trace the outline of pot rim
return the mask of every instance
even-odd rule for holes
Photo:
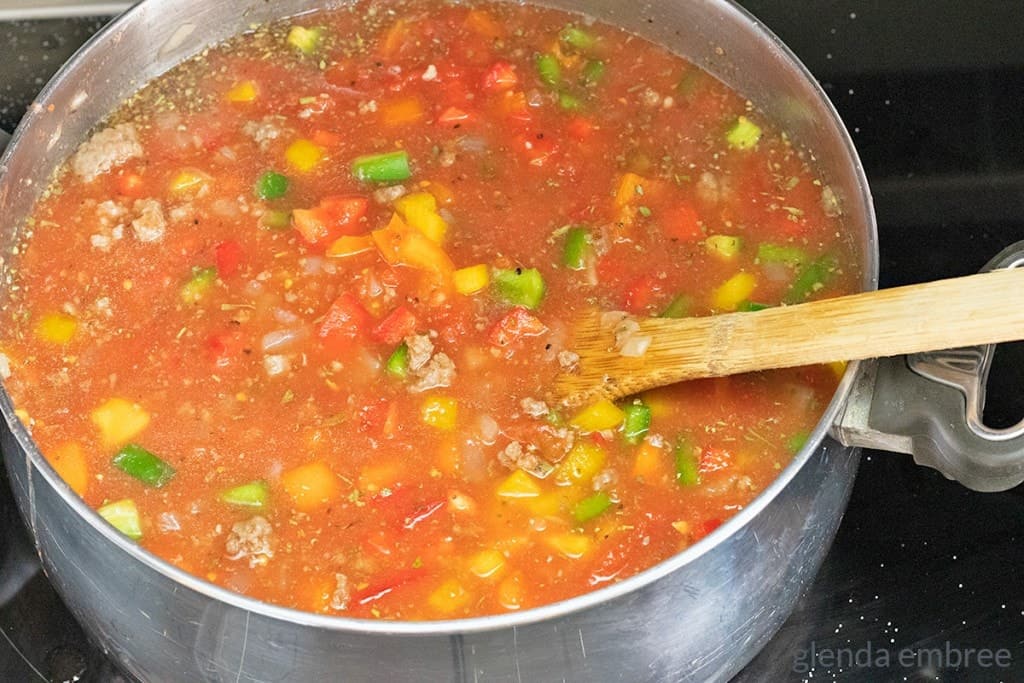
[[[818,449],[847,399],[861,363],[850,362],[829,404],[804,445],[777,477],[753,501],[700,541],[669,558],[624,580],[565,600],[521,611],[459,619],[424,621],[386,621],[317,614],[264,602],[213,584],[183,570],[149,552],[114,529],[68,487],[44,457],[25,426],[15,414],[14,404],[5,387],[0,386],[0,410],[12,435],[26,456],[25,462],[30,490],[35,484],[32,474],[33,467],[75,513],[84,519],[98,533],[131,558],[184,587],[227,605],[280,621],[337,632],[407,636],[448,636],[521,627],[582,612],[625,596],[659,580],[694,561],[743,528],[782,492]],[[827,122],[840,139],[856,176],[859,194],[855,199],[865,207],[867,247],[862,283],[865,290],[877,289],[879,259],[876,220],[866,175],[847,128],[814,76],[780,39],[749,12],[731,0],[709,0],[748,24],[808,82],[827,115]],[[75,53],[46,84],[35,100],[45,102],[57,83],[69,75],[110,37],[128,28],[138,10],[138,4],[111,21]],[[6,160],[35,115],[31,107],[0,159],[0,175],[6,171]],[[34,530],[36,521],[31,490],[28,525]]]

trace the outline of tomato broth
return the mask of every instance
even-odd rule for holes
[[[764,308],[855,291],[861,272],[841,226],[836,199],[800,150],[750,103],[689,62],[645,40],[580,16],[522,5],[370,1],[257,28],[178,66],[126,102],[63,166],[33,212],[14,260],[0,334],[0,365],[22,421],[66,483],[117,529],[163,559],[206,580],[264,601],[309,611],[369,618],[424,620],[504,613],[572,597],[633,575],[698,541],[757,496],[798,451],[835,390],[842,367],[817,366],[682,384],[621,401],[565,411],[548,398],[555,374],[574,369],[572,322],[596,310],[679,317]]]

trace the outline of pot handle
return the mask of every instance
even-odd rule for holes
[[[1012,488],[1024,481],[1024,421],[1005,429],[990,429],[982,420],[986,385],[995,345],[985,345],[885,358],[862,363],[849,398],[833,426],[832,435],[843,444],[911,454],[917,463],[931,467],[971,489],[981,491],[1000,491]],[[1006,248],[986,265],[983,271],[1024,266],[1024,240]]]

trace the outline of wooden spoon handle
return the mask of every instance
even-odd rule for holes
[[[640,320],[640,334],[652,336],[652,344],[640,358],[624,358],[608,350],[610,333],[577,336],[581,358],[580,373],[560,383],[559,392],[570,403],[580,403],[599,394],[614,398],[687,379],[738,374],[753,371],[843,361],[1024,339],[1024,306],[1019,298],[1024,290],[1024,269],[1010,269],[763,310],[753,313],[733,313],[700,318]],[[597,391],[585,391],[588,384]]]

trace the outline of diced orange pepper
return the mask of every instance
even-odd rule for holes
[[[446,253],[437,244],[417,230],[408,225],[395,213],[387,227],[373,232],[372,237],[384,260],[393,265],[403,265],[428,271],[441,275],[446,279],[450,279],[454,266]]]
[[[632,172],[626,172],[621,178],[615,194],[615,206],[621,208],[637,202],[643,198],[652,188],[654,183]]]
[[[414,97],[409,97],[382,106],[381,110],[382,114],[382,121],[386,126],[393,127],[409,124],[417,121],[423,117],[424,111],[421,103],[419,99]]]
[[[395,462],[379,462],[371,465],[363,466],[358,479],[360,489],[373,493],[395,485],[401,475],[403,469],[401,465]]]
[[[80,446],[77,442],[67,442],[50,451],[45,453],[49,462],[71,489],[80,496],[84,496],[89,485],[88,464]]]
[[[360,235],[358,236],[343,236],[332,242],[326,251],[326,256],[330,257],[341,258],[355,255],[369,251],[375,248],[372,238],[368,235]]]
[[[381,55],[385,57],[392,57],[397,54],[406,40],[408,33],[408,26],[405,19],[398,19],[388,30],[381,44]]]
[[[341,491],[337,478],[327,465],[321,461],[315,461],[286,471],[281,476],[281,485],[292,499],[297,509],[307,511],[315,509],[335,500]]]
[[[435,181],[429,181],[424,188],[434,196],[436,201],[439,206],[451,206],[454,202],[454,195],[450,187],[442,183]]]
[[[488,13],[482,10],[475,9],[468,11],[464,24],[468,29],[487,39],[494,40],[503,37],[505,33],[504,27]]]
[[[632,473],[634,477],[641,479],[648,483],[652,483],[666,472],[666,456],[663,449],[653,444],[649,439],[645,439],[636,452]]]

